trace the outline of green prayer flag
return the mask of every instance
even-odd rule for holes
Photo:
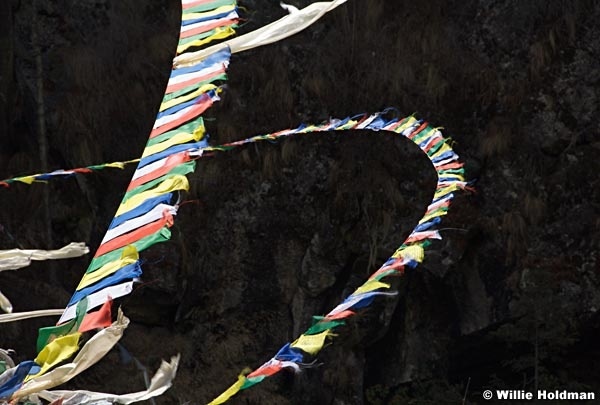
[[[240,390],[243,390],[251,387],[259,383],[265,379],[267,377],[264,375],[258,375],[260,376],[250,377],[246,377],[246,378],[243,384],[240,388]]]
[[[123,203],[133,196],[154,187],[168,178],[177,175],[185,175],[194,171],[196,162],[194,161],[190,161],[176,166],[166,174],[155,179],[151,181],[141,185],[129,191],[124,195],[123,199]]]
[[[38,332],[38,337],[36,343],[36,348],[38,353],[51,341],[58,337],[66,335],[74,331],[77,331],[86,313],[87,307],[87,297],[78,302],[76,310],[76,317],[73,319],[61,325],[40,328]]]
[[[131,244],[140,252],[157,243],[164,242],[170,239],[171,235],[171,231],[167,227],[163,227],[160,231],[156,233],[143,238]],[[125,247],[123,247],[112,251],[93,259],[85,273],[90,273],[100,268],[106,264],[113,261],[119,260]]]
[[[307,335],[313,335],[318,334],[326,330],[330,330],[338,326],[346,324],[343,320],[333,320],[329,321],[320,321],[312,325],[304,334]]]

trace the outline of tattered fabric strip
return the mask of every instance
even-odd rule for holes
[[[85,254],[89,253],[89,249],[83,242],[73,242],[59,249],[51,250],[27,249],[20,249],[0,250],[0,271],[10,270],[14,270],[29,266],[32,260],[40,261],[62,259],[79,257]],[[13,306],[8,298],[0,291],[0,309],[5,312],[10,314],[13,310]]]
[[[51,250],[29,249],[20,249],[0,250],[0,271],[10,270],[14,270],[25,267],[30,265],[32,260],[40,261],[62,259],[79,257],[85,254],[89,253],[89,248],[82,242],[72,242],[67,245],[59,249]]]
[[[315,2],[304,8],[290,14],[274,22],[247,34],[231,39],[196,52],[187,53],[179,56],[174,59],[174,66],[178,68],[189,66],[225,48],[229,48],[233,54],[235,53],[276,42],[293,35],[301,31],[312,24],[328,12],[346,2],[346,0],[335,0],[328,2]]]
[[[13,306],[9,299],[0,291],[0,309],[4,312],[10,314],[13,310]]]
[[[171,358],[169,363],[163,361],[160,367],[151,380],[149,386],[146,390],[134,393],[118,395],[114,394],[94,392],[82,390],[74,391],[57,390],[55,391],[42,391],[38,393],[38,396],[48,401],[55,401],[63,398],[63,405],[78,405],[108,403],[129,404],[137,402],[144,401],[162,394],[171,386],[178,367],[180,355]]]
[[[80,332],[76,331],[67,335],[57,337],[46,345],[34,360],[34,361],[41,366],[39,372],[32,377],[39,376],[43,374],[55,366],[67,359],[77,351],[79,347],[79,341],[81,336]]]
[[[39,317],[53,316],[57,316],[61,315],[64,311],[64,309],[46,309],[44,310],[40,310],[21,312],[14,313],[0,314],[0,323],[12,322],[22,320],[34,318]]]

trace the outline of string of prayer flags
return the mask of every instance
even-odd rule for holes
[[[56,178],[65,178],[70,177],[76,174],[85,174],[94,172],[109,168],[123,169],[126,165],[139,162],[139,159],[135,159],[127,161],[106,163],[66,170],[61,169],[46,173],[36,174],[16,177],[5,179],[0,181],[0,187],[8,188],[12,183],[21,183],[30,185],[36,182],[46,182],[49,180]]]
[[[382,266],[340,304],[324,316],[313,317],[313,324],[293,342],[285,344],[275,356],[247,376],[241,375],[236,383],[229,388],[226,396],[219,396],[219,404],[232,397],[235,393],[253,386],[284,369],[300,370],[305,361],[305,355],[316,356],[325,345],[328,339],[334,336],[333,330],[344,324],[344,320],[355,315],[357,311],[370,305],[377,296],[394,296],[397,292],[386,292],[392,285],[381,280],[388,277],[401,275],[406,267],[414,268],[424,260],[426,247],[435,239],[441,239],[440,231],[435,228],[447,213],[455,192],[467,188],[462,164],[458,162],[458,156],[447,143],[438,128],[433,128],[426,123],[411,116],[400,120],[385,118],[386,111],[379,113],[340,120],[333,119],[320,125],[302,126],[265,135],[245,139],[221,146],[220,150],[227,150],[245,144],[266,140],[272,141],[289,135],[326,131],[357,129],[392,132],[404,136],[417,144],[430,160],[437,174],[438,179],[433,198],[423,217],[404,242]],[[190,155],[196,155],[193,150]],[[239,380],[245,381],[240,385]]]
[[[224,74],[229,63],[230,52],[223,50],[191,66],[173,69],[168,82],[166,91],[146,146],[123,199],[89,267],[68,304],[59,324],[70,321],[74,314],[73,308],[80,299],[105,292],[130,280],[135,281],[143,274],[139,262],[139,253],[156,243],[168,240],[170,236],[168,229],[172,226],[178,209],[178,194],[189,189],[189,184],[185,175],[193,171],[196,166],[187,152],[208,147],[206,132],[201,114],[215,102],[219,100],[219,83],[226,79]],[[182,18],[178,54],[190,48],[234,34],[230,29],[236,26],[238,19],[235,2],[231,0],[215,0],[217,1],[182,2]],[[88,310],[106,301],[90,300]],[[116,298],[131,291],[126,289],[111,297]]]

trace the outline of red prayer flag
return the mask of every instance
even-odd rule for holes
[[[173,223],[173,215],[166,210],[163,212],[163,218],[143,226],[133,231],[112,239],[101,245],[96,252],[94,257],[98,257],[106,253],[133,243],[142,238],[153,234],[161,230],[165,225],[171,227]]]
[[[279,372],[282,368],[281,364],[277,363],[278,364],[270,364],[266,366],[261,367],[253,372],[247,375],[246,377],[251,378],[249,377],[266,376],[271,376]]]
[[[112,299],[108,299],[102,306],[98,311],[92,312],[87,314],[83,319],[78,331],[82,333],[88,331],[101,328],[105,328],[111,325],[112,321],[111,317],[111,313]]]
[[[93,171],[91,169],[87,168],[78,168],[71,170],[76,173],[92,173]]]
[[[333,315],[329,315],[325,316],[324,320],[333,320],[342,319],[350,316],[355,314],[356,313],[350,310],[345,310]]]
[[[166,159],[164,166],[160,167],[153,171],[135,179],[131,181],[127,191],[129,191],[139,186],[157,178],[168,173],[171,169],[179,165],[187,162],[191,160],[188,151],[184,151],[179,153],[171,155]]]

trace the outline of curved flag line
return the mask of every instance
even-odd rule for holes
[[[275,356],[251,373],[238,376],[238,380],[208,405],[216,405],[224,403],[239,391],[250,388],[267,378],[286,368],[297,372],[316,355],[334,335],[333,331],[339,326],[344,325],[344,320],[355,315],[355,311],[369,306],[376,296],[395,295],[397,292],[384,292],[392,286],[383,282],[387,277],[402,275],[406,267],[414,268],[423,261],[426,247],[430,245],[432,239],[441,239],[439,231],[435,229],[441,221],[441,217],[447,215],[449,206],[454,196],[454,192],[467,188],[469,184],[465,181],[463,166],[458,160],[458,156],[447,143],[439,130],[422,121],[411,116],[400,120],[385,118],[387,111],[375,114],[361,116],[356,119],[331,120],[321,125],[301,126],[295,129],[290,129],[246,139],[223,146],[223,150],[249,143],[265,140],[270,141],[296,134],[357,129],[392,132],[410,139],[426,154],[436,171],[438,182],[432,200],[423,216],[406,240],[376,272],[341,303],[324,316],[314,316],[312,326],[294,341],[283,346]]]

